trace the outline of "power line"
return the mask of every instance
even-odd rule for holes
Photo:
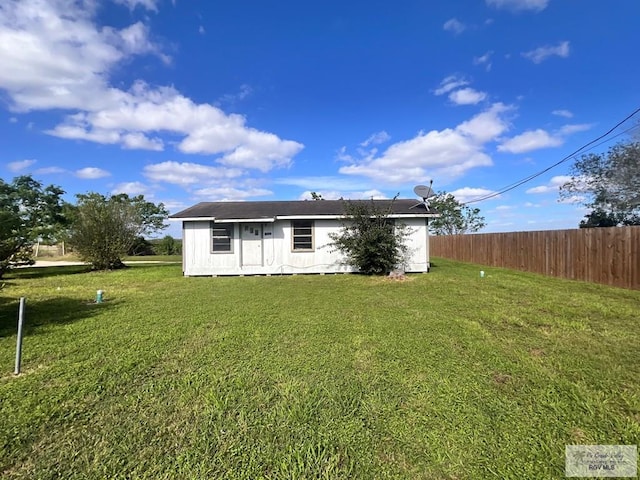
[[[589,147],[589,150],[609,141],[633,129],[637,128],[637,126],[632,127],[618,134],[613,137],[595,145],[598,142],[612,133],[616,129],[636,115],[640,110],[638,107],[636,110],[619,122],[605,133],[582,146],[570,154],[564,157],[559,161],[540,171],[505,187],[496,192],[465,202],[464,204],[476,203],[482,201],[492,198],[512,190],[540,176],[577,155]]]
[[[505,186],[500,190],[472,200],[465,203],[473,203],[485,200],[496,196],[516,188],[539,176],[563,162],[571,158],[575,158],[577,153],[574,153],[553,165],[539,172],[524,178],[515,183]],[[586,149],[585,150],[586,145],[580,148],[584,149],[583,153],[587,152],[616,138],[627,133],[628,132],[637,128],[637,126],[633,126],[619,133],[612,137],[602,141]],[[580,152],[580,149],[579,150],[575,152]]]

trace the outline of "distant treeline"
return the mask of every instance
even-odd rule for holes
[[[146,239],[141,236],[137,237],[136,240],[130,249],[127,255],[138,256],[161,255],[182,255],[182,239],[176,239],[169,235],[164,237],[159,239]]]

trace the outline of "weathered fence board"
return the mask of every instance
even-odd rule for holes
[[[625,288],[640,289],[640,226],[629,227],[498,233],[443,236],[430,236],[430,247],[431,255],[490,266],[509,268],[565,278],[605,284]]]

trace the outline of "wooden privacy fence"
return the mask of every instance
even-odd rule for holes
[[[640,289],[640,226],[623,227],[501,233],[440,236],[430,236],[430,255],[485,265],[521,270],[570,279],[586,281],[633,289]]]

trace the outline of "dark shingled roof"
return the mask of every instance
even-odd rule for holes
[[[340,200],[323,200],[317,201],[310,200],[306,201],[266,201],[244,202],[202,202],[169,217],[177,219],[184,218],[213,217],[217,219],[238,219],[271,218],[278,216],[318,216],[325,215],[332,216],[344,214],[344,202]],[[417,199],[396,199],[395,201],[389,200],[373,200],[376,207],[387,210],[391,205],[393,214],[423,215],[436,214],[436,211],[429,210]],[[372,200],[352,200],[352,202],[369,202]]]

